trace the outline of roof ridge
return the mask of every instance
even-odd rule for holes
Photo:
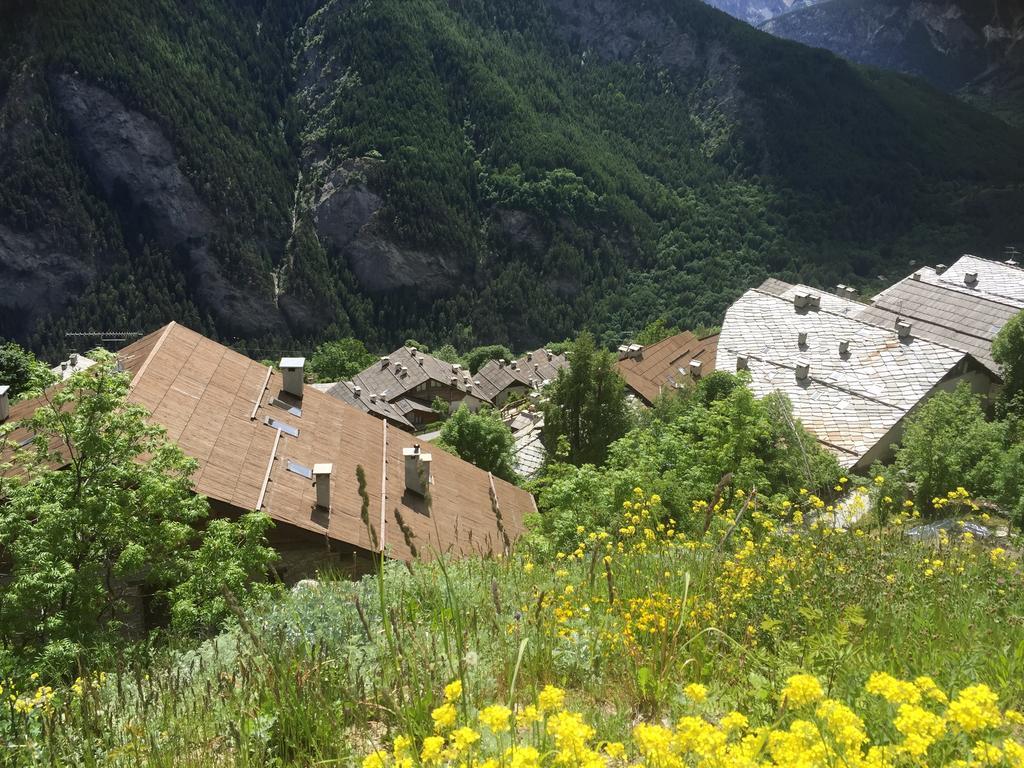
[[[161,334],[156,342],[150,349],[129,385],[129,391],[133,391],[146,371],[151,361],[160,350],[163,344],[171,332],[178,324],[172,320],[161,329],[154,331],[149,335]]]
[[[815,311],[855,322],[861,325],[880,330],[898,336],[897,331],[888,329],[881,325],[864,320],[858,317],[853,317],[819,307]],[[967,356],[971,356],[949,345],[921,337],[913,337],[913,341],[922,342]],[[756,288],[752,289],[765,296],[791,304],[791,302],[783,297],[761,291]],[[865,308],[871,307],[891,312],[893,310],[886,310],[873,304],[862,304],[854,302]]]
[[[1001,261],[971,254],[962,254],[958,261],[968,258],[974,259],[996,265],[1019,271],[1024,272],[1024,267],[1022,267],[1018,264],[1008,264],[1005,260]]]

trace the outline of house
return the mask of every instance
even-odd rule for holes
[[[1024,270],[1014,262],[998,262],[965,255],[950,267],[923,268],[873,297],[870,306],[860,308],[857,316],[865,321],[891,327],[898,319],[913,323],[916,336],[949,346],[971,355],[980,362],[997,378],[1002,374],[991,356],[991,345],[996,335],[1009,320],[1024,309]]]
[[[569,363],[565,355],[556,353],[546,349],[540,349],[527,353],[517,360],[507,361],[503,359],[488,361],[477,373],[474,378],[480,382],[483,392],[496,407],[503,407],[509,399],[525,397],[529,392],[539,390],[557,378],[559,371],[568,367]]]
[[[997,382],[991,371],[974,357],[956,348],[920,337],[913,322],[901,320],[888,327],[867,322],[859,316],[865,305],[851,299],[773,280],[745,293],[727,311],[717,346],[716,369],[749,372],[751,388],[758,397],[779,391],[788,397],[795,416],[816,439],[835,454],[843,467],[864,471],[875,461],[889,459],[893,445],[899,441],[906,416],[937,391],[949,390],[966,381],[975,392],[990,395]]]
[[[271,369],[174,322],[122,349],[117,360],[131,376],[129,400],[147,408],[152,418],[200,466],[194,477],[196,491],[208,497],[214,514],[231,518],[253,509],[265,511],[276,523],[268,541],[281,554],[280,574],[290,582],[325,570],[361,574],[371,567],[374,552],[405,561],[440,554],[503,553],[523,531],[523,517],[536,509],[531,495],[389,424],[303,382],[304,362],[301,358],[282,359],[280,370]],[[13,419],[27,418],[42,401],[37,400],[15,403],[6,417]],[[14,440],[30,437],[23,429],[14,431]]]
[[[51,368],[51,373],[55,375],[59,381],[65,380],[75,373],[90,368],[96,362],[85,356],[75,353],[71,353],[68,359]]]
[[[395,404],[390,402],[375,394],[364,394],[361,387],[349,381],[323,384],[311,384],[313,388],[338,399],[353,407],[387,421],[394,427],[410,432],[416,432],[416,426],[406,418],[401,409]]]
[[[617,368],[631,394],[650,407],[663,391],[680,387],[712,372],[715,368],[718,334],[699,337],[689,332],[682,332],[645,347],[637,344],[619,346]]]
[[[434,399],[440,399],[453,411],[464,404],[474,412],[484,405],[493,404],[480,379],[472,376],[463,366],[446,362],[423,352],[414,347],[402,347],[386,356],[353,377],[352,385],[359,388],[363,398],[374,396],[394,405],[397,411],[417,429],[438,420],[439,416],[433,409]]]

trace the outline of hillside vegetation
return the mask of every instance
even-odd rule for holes
[[[891,526],[839,531],[811,522],[826,502],[808,494],[778,504],[738,492],[709,509],[699,499],[684,520],[664,517],[658,497],[636,487],[610,529],[577,529],[572,547],[538,560],[525,545],[512,558],[389,565],[361,583],[322,581],[252,614],[239,611],[237,629],[191,652],[83,676],[69,686],[49,687],[27,679],[5,682],[13,702],[0,719],[8,765],[295,766],[323,765],[406,766],[803,766],[1022,765],[1024,646],[1021,630],[1024,570],[1015,555],[959,537],[922,545],[906,538],[904,524],[919,514],[910,502]],[[949,505],[969,513],[973,501],[953,490]]]
[[[0,35],[0,275],[17,288],[0,299],[0,332],[52,352],[70,327],[115,326],[146,330],[171,317],[260,353],[299,341],[354,335],[376,347],[411,337],[467,348],[486,341],[527,347],[589,327],[606,341],[637,331],[658,316],[684,327],[715,324],[731,298],[769,273],[825,284],[863,282],[904,271],[908,261],[969,248],[981,254],[1018,238],[1024,140],[1011,128],[906,79],[853,68],[830,55],[774,39],[695,1],[404,0],[262,3],[255,0],[205,0],[186,9],[170,0],[143,4],[62,0],[45,8],[15,3]]]

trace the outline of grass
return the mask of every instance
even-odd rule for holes
[[[367,764],[592,765],[952,765],[982,744],[1000,751],[995,765],[1019,765],[1007,736],[1022,740],[1015,710],[1024,704],[1024,569],[1012,551],[957,538],[926,546],[904,536],[911,508],[885,526],[842,532],[805,524],[817,501],[806,495],[776,509],[742,496],[713,510],[707,534],[686,536],[683,521],[662,520],[659,500],[639,492],[624,510],[618,531],[579,531],[579,547],[542,562],[521,551],[506,559],[436,560],[407,567],[394,562],[360,583],[326,580],[277,600],[198,649],[158,655],[50,692],[30,680],[6,682],[0,727],[5,765],[290,766],[356,765],[380,748],[396,756],[370,756]],[[978,683],[998,692],[997,721],[985,721],[986,695]],[[927,676],[956,703],[929,696],[920,676]],[[503,706],[513,710],[523,726],[502,732]],[[930,738],[922,712],[939,718],[941,734]],[[468,743],[457,760],[452,752],[454,727]],[[547,712],[527,709],[547,689]],[[445,685],[460,680],[461,694],[446,699]],[[693,519],[703,521],[705,504],[696,502]],[[926,751],[915,758],[907,745],[923,743]],[[434,719],[446,722],[438,747]]]

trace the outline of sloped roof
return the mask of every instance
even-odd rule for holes
[[[563,354],[555,354],[542,348],[528,353],[514,361],[508,361],[503,365],[499,360],[490,360],[482,367],[473,378],[480,381],[484,393],[492,400],[508,388],[514,386],[522,386],[532,389],[540,388],[546,382],[554,381],[560,370],[568,367],[568,360]]]
[[[936,269],[928,267],[922,268],[915,273],[921,282],[937,285],[969,295],[1005,303],[1020,309],[1024,309],[1024,270],[1020,266],[981,258],[971,255],[964,255],[940,274]],[[972,284],[968,284],[965,279],[968,273],[974,273],[978,279]],[[889,289],[876,296],[876,300],[888,293]],[[900,283],[913,279],[912,275]]]
[[[374,395],[367,395],[361,391],[357,397],[354,382],[337,382],[326,384],[313,384],[312,387],[340,400],[353,407],[380,418],[388,420],[392,425],[411,432],[415,431],[415,427],[394,404]]]
[[[129,399],[146,407],[174,441],[200,464],[194,479],[197,492],[243,511],[261,506],[272,519],[368,550],[373,548],[362,510],[355,470],[361,466],[365,474],[369,519],[390,556],[408,561],[413,558],[406,531],[422,557],[438,552],[461,554],[502,551],[505,533],[513,541],[522,531],[522,517],[535,509],[531,495],[413,436],[308,385],[300,401],[283,392],[281,374],[174,322],[123,349],[118,358],[133,377]],[[431,506],[405,488],[403,449],[419,444],[432,454]],[[288,470],[291,461],[308,469],[319,463],[333,463],[330,515],[315,508],[315,490],[309,478]],[[42,403],[38,400],[20,403],[12,418],[23,418]],[[265,424],[268,416],[299,432],[296,437]],[[277,400],[302,410],[298,415],[270,403]],[[496,500],[501,519],[495,514],[492,498]]]
[[[815,437],[835,451],[845,466],[851,466],[967,357],[963,352],[917,337],[902,341],[894,330],[872,325],[853,316],[861,304],[801,286],[794,286],[778,295],[751,289],[733,304],[727,312],[718,344],[716,367],[733,372],[739,354],[747,357],[753,391],[760,396],[776,390],[787,393],[795,414]],[[805,292],[820,297],[821,308],[795,308],[793,295]],[[809,364],[809,377],[801,381],[795,376],[798,362]],[[849,353],[840,355],[840,342],[849,342]],[[806,344],[800,345],[800,333],[806,333]]]
[[[863,309],[859,316],[866,321],[891,326],[897,317],[911,321],[915,335],[948,345],[972,355],[997,376],[1001,375],[999,367],[991,358],[991,344],[1001,328],[1024,307],[1024,300],[1019,301],[1009,294],[1024,296],[1024,269],[965,255],[941,276],[932,268],[922,269],[875,296],[871,306]],[[979,280],[974,288],[967,286],[962,280],[967,271],[976,271]]]
[[[490,400],[481,386],[477,386],[467,370],[462,367],[457,371],[454,365],[409,347],[401,347],[383,359],[369,366],[353,378],[353,383],[362,387],[364,393],[380,395],[389,401],[394,401],[414,391],[417,386],[425,382],[432,381],[444,386],[451,386],[461,392],[472,395],[485,402]],[[452,376],[456,378],[455,384],[451,383]]]
[[[718,340],[717,334],[699,338],[687,330],[643,348],[640,359],[625,358],[617,362],[616,367],[629,388],[649,404],[653,403],[664,388],[672,388],[689,380],[688,364],[693,360],[701,361],[703,376],[714,370]]]

